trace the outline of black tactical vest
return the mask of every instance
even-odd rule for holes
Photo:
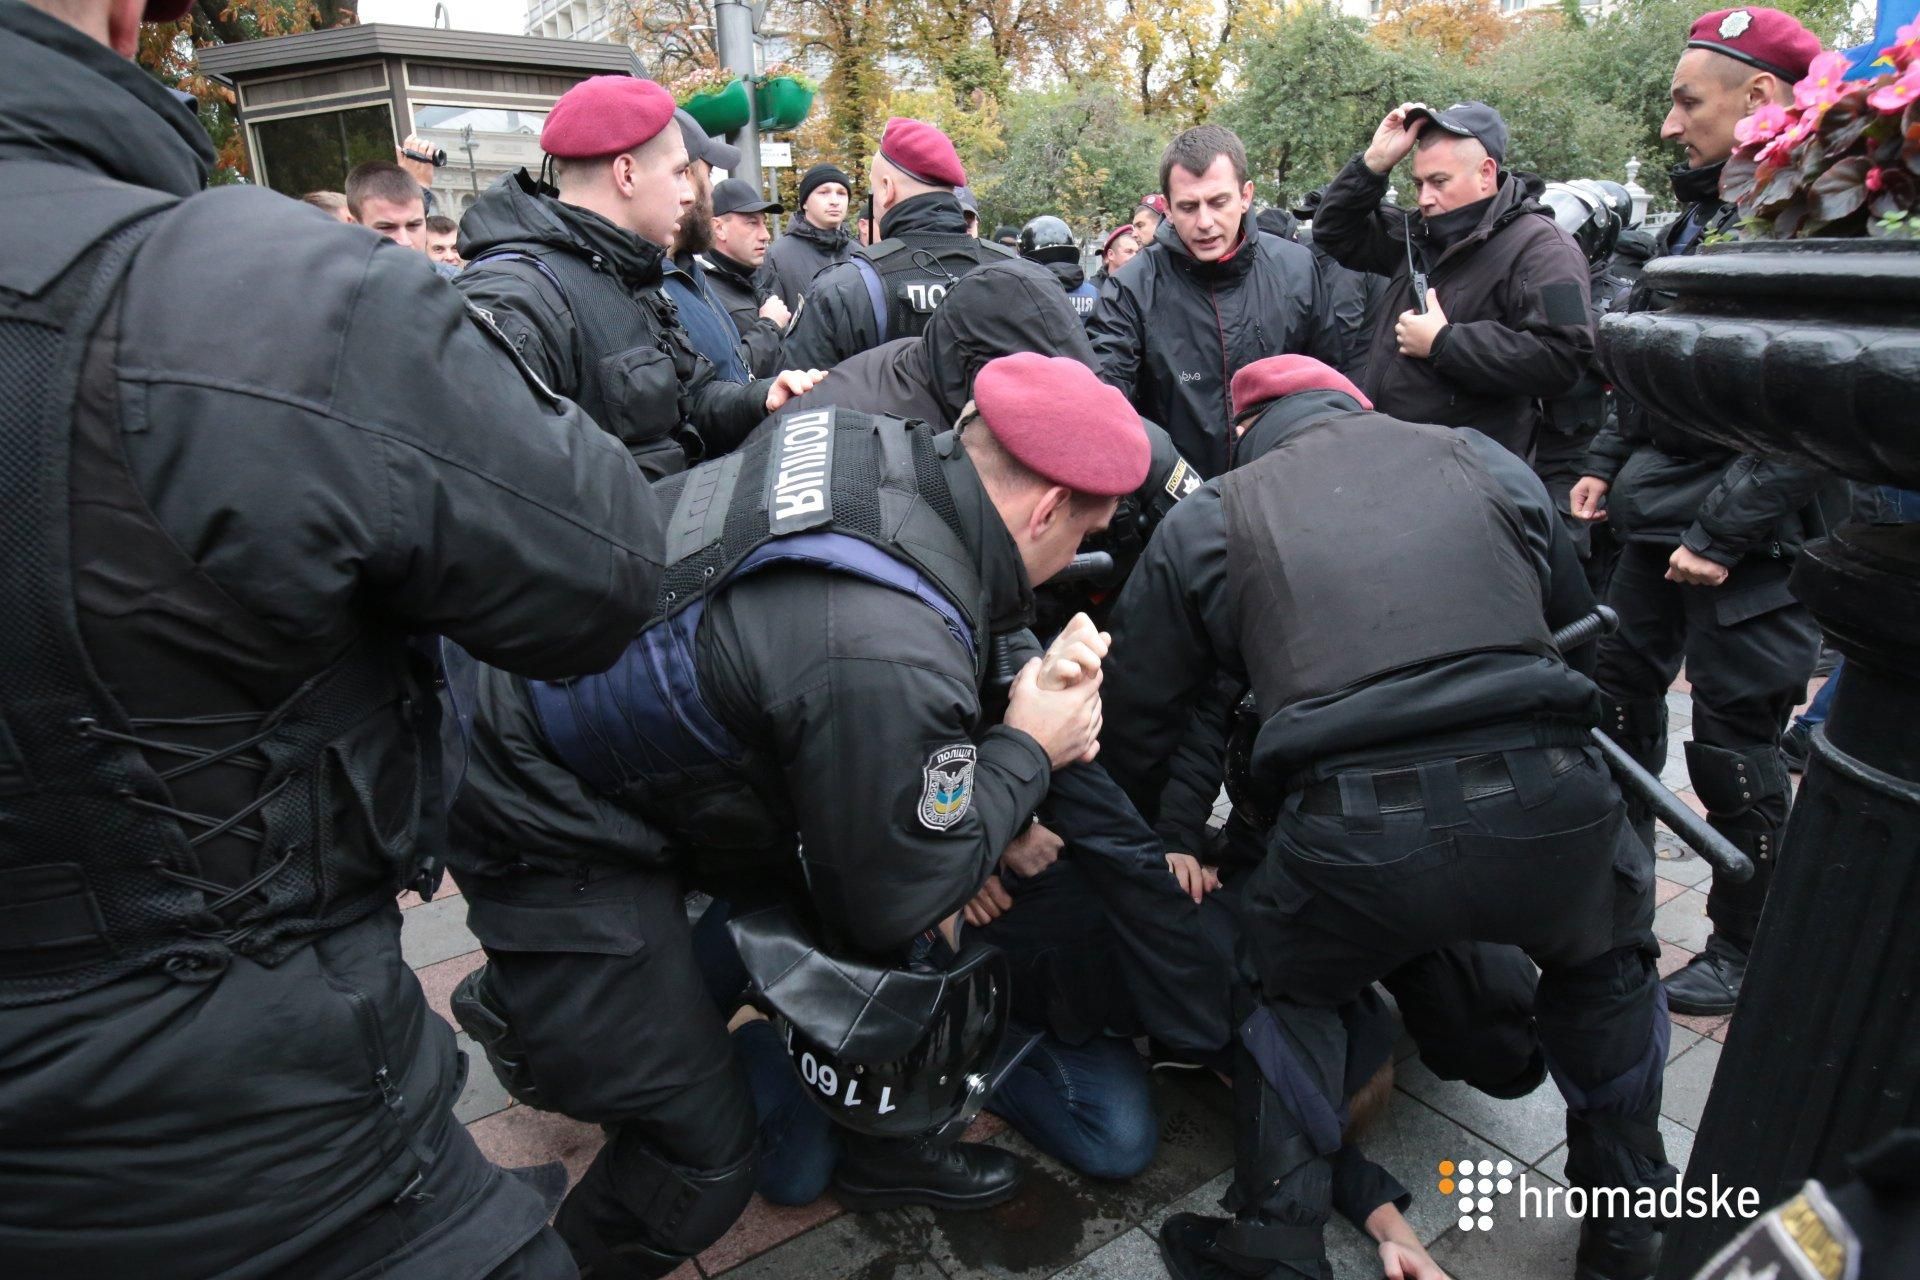
[[[1539,577],[1525,549],[1525,529],[1512,502],[1459,434],[1445,427],[1403,423],[1376,413],[1339,413],[1307,424],[1255,461],[1221,477],[1221,493],[1228,522],[1228,570],[1240,643],[1262,721],[1297,702],[1340,692],[1380,676],[1446,658],[1493,650],[1552,654]]]
[[[976,681],[985,679],[988,646],[986,594],[945,479],[934,433],[924,424],[834,408],[789,413],[736,452],[656,484],[655,492],[672,507],[657,618],[606,673],[527,685],[530,702],[552,755],[597,790],[636,810],[681,838],[708,847],[739,847],[792,836],[790,827],[771,815],[752,787],[754,744],[739,742],[707,705],[696,666],[695,639],[707,600],[726,584],[768,565],[800,563],[886,585],[936,611],[973,655]]]
[[[152,519],[120,452],[115,297],[134,254],[174,199],[60,166],[16,162],[8,172],[18,188],[69,192],[72,220],[13,229],[0,204],[0,231],[11,247],[0,269],[0,709],[0,1008],[57,1000],[156,967],[188,982],[217,978],[235,953],[273,964],[314,934],[353,922],[392,899],[439,832],[423,815],[438,808],[437,755],[428,748],[438,705],[399,639],[359,646],[272,704],[243,699],[222,663],[234,655],[271,659],[273,637],[200,574]]]
[[[693,349],[679,323],[677,308],[661,289],[646,289],[636,295],[613,273],[574,253],[545,244],[495,247],[473,262],[526,262],[560,297],[574,324],[572,383],[555,389],[575,402],[602,428],[619,438],[651,474],[681,470],[685,460],[661,461],[680,451],[671,442],[689,416],[690,400],[686,390],[702,357]]]
[[[961,233],[916,231],[869,246],[856,247],[851,259],[861,274],[873,309],[880,343],[923,335],[930,317],[958,278],[987,263],[1019,256],[1008,248]]]

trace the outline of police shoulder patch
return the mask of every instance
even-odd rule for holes
[[[1165,483],[1165,490],[1176,501],[1186,498],[1199,488],[1203,481],[1184,458],[1178,462]]]
[[[972,743],[937,748],[930,753],[923,768],[923,789],[918,808],[919,820],[931,831],[944,831],[959,823],[970,809],[977,752]]]

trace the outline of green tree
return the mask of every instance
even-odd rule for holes
[[[1045,212],[1062,216],[1082,236],[1092,235],[1129,217],[1140,195],[1158,188],[1158,162],[1167,135],[1163,126],[1146,120],[1133,100],[1109,83],[1090,82],[1064,90],[1015,94],[1009,99],[1005,116],[1005,156],[975,186],[982,202],[982,223],[988,227],[1004,222],[1016,225]]]

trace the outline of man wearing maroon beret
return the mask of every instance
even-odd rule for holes
[[[820,271],[796,305],[781,359],[786,367],[827,369],[851,355],[887,342],[920,335],[950,286],[977,266],[1013,255],[1003,247],[979,240],[968,232],[965,210],[955,192],[966,183],[966,171],[949,137],[933,125],[897,116],[889,120],[869,170],[873,244],[857,246],[850,258]]]
[[[726,1228],[753,1188],[753,1110],[724,1025],[740,994],[719,1010],[689,997],[682,874],[741,912],[776,901],[800,904],[836,947],[897,964],[970,900],[1047,793],[1052,770],[1090,755],[1098,725],[1097,680],[1059,689],[1022,674],[998,722],[982,711],[995,637],[1028,625],[1034,585],[1057,573],[1145,476],[1150,448],[1136,416],[1079,361],[1023,353],[990,362],[974,380],[974,405],[959,432],[850,411],[794,409],[773,420],[736,453],[664,482],[676,565],[661,594],[662,615],[604,675],[561,686],[482,672],[475,716],[476,751],[452,819],[472,921],[490,961],[460,992],[510,1032],[482,1035],[507,1077],[531,1082],[547,1106],[554,1088],[583,1091],[583,1045],[593,1052],[593,1107],[558,1106],[615,1132],[555,1220],[582,1261],[613,1275],[663,1275]],[[912,1203],[983,1209],[1015,1191],[1019,1164],[997,1148],[911,1145],[848,1133],[835,1190],[853,1208]],[[532,909],[544,920],[564,905],[575,914],[597,906],[595,927],[560,936],[508,933]],[[1089,674],[1105,646],[1084,620],[1075,630]],[[693,725],[693,736],[634,732],[634,726]],[[567,946],[568,936],[609,939],[594,955]],[[644,945],[618,949],[637,911]]]
[[[1274,818],[1261,861],[1234,887],[1250,989],[1241,1001],[1233,1074],[1240,1130],[1232,1220],[1177,1214],[1161,1230],[1162,1253],[1175,1280],[1310,1280],[1328,1273],[1321,1230],[1337,1203],[1377,1239],[1388,1275],[1438,1275],[1388,1197],[1359,1199],[1342,1138],[1347,1003],[1399,967],[1457,943],[1519,946],[1543,968],[1535,1008],[1543,1053],[1569,1103],[1569,1180],[1582,1187],[1661,1188],[1674,1180],[1657,1127],[1669,1023],[1658,997],[1649,850],[1626,826],[1622,798],[1588,735],[1599,714],[1594,684],[1551,644],[1551,631],[1587,615],[1593,603],[1579,560],[1542,484],[1521,460],[1479,432],[1401,421],[1378,413],[1345,377],[1313,359],[1284,355],[1252,364],[1234,378],[1235,466],[1175,507],[1148,546],[1113,613],[1103,763],[1133,795],[1159,795],[1192,705],[1219,672],[1252,691],[1261,721],[1245,784]],[[1575,1272],[1583,1280],[1648,1280],[1658,1250],[1653,1223],[1585,1222]]]
[[[416,638],[441,634],[516,677],[561,677],[606,667],[645,622],[658,589],[663,509],[620,444],[530,376],[422,255],[340,224],[257,184],[203,189],[216,154],[194,111],[136,63],[143,0],[38,0],[0,4],[0,591],[0,1170],[0,1272],[10,1280],[407,1277],[411,1280],[561,1280],[576,1275],[540,1185],[491,1166],[455,1116],[463,1055],[402,955],[399,891],[436,885],[445,795],[433,673]],[[147,19],[179,20],[183,0],[149,0]]]
[[[691,156],[670,95],[653,81],[611,74],[589,78],[564,93],[548,114],[539,141],[552,160],[554,187],[522,171],[486,189],[461,221],[460,251],[469,264],[455,285],[485,312],[539,376],[625,443],[650,477],[683,470],[689,460],[722,454],[739,442],[762,418],[819,379],[798,370],[743,382],[730,381],[690,340],[672,302],[663,292],[668,250],[685,218],[697,216],[692,167],[706,158]]]
[[[1707,906],[1714,931],[1702,953],[1665,982],[1674,1012],[1715,1017],[1733,1012],[1787,819],[1791,794],[1785,761],[1776,742],[1814,669],[1820,636],[1811,615],[1788,588],[1799,547],[1825,530],[1814,495],[1820,476],[1800,466],[1711,446],[1620,396],[1616,416],[1597,433],[1570,499],[1575,517],[1606,521],[1622,551],[1607,593],[1621,626],[1602,643],[1598,679],[1607,701],[1606,730],[1655,773],[1666,760],[1667,690],[1684,663],[1692,686],[1692,739],[1686,747],[1688,775],[1712,825],[1750,855],[1757,871],[1744,885],[1715,874]],[[1765,104],[1786,104],[1820,50],[1818,40],[1795,19],[1775,9],[1748,7],[1709,12],[1695,23],[1675,70],[1663,136],[1679,144],[1685,156],[1670,175],[1684,213],[1660,234],[1660,254],[1691,254],[1707,235],[1733,232],[1739,213],[1719,195],[1721,172],[1734,147],[1737,123]],[[1635,821],[1650,836],[1653,815],[1640,810]],[[1630,306],[1640,310],[1659,301],[1637,294]]]

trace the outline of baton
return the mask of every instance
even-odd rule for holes
[[[1750,857],[1712,827],[1598,727],[1589,731],[1620,787],[1640,799],[1684,843],[1735,884],[1751,880],[1755,869]],[[1617,629],[1619,616],[1605,605],[1555,632],[1551,641],[1563,652]]]

